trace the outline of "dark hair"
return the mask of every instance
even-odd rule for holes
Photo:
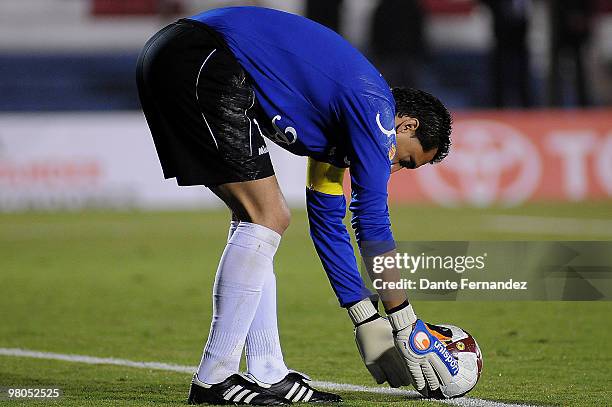
[[[451,133],[452,118],[449,112],[440,100],[428,93],[417,89],[394,87],[392,91],[396,107],[396,114],[398,117],[409,116],[418,119],[420,124],[416,130],[415,135],[420,142],[425,152],[435,148],[439,149],[438,150],[430,163],[436,163],[442,161],[448,154],[451,143],[450,137]]]

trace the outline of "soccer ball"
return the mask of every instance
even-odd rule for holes
[[[466,331],[456,326],[450,325],[436,325],[426,324],[429,331],[443,343],[450,354],[457,360],[459,368],[458,373],[454,376],[449,384],[442,386],[436,392],[426,388],[427,394],[424,395],[431,398],[451,398],[460,397],[466,394],[474,388],[481,374],[483,363],[482,355],[479,347],[475,339]]]

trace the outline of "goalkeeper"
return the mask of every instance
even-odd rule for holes
[[[139,58],[137,78],[140,99],[166,178],[175,178],[180,186],[204,185],[212,190],[230,209],[232,218],[228,241],[217,270],[213,293],[213,319],[199,368],[192,380],[189,403],[278,405],[293,402],[340,402],[340,397],[311,388],[307,376],[287,369],[282,355],[276,319],[276,285],[272,262],[291,215],[276,180],[264,137],[292,153],[309,157],[306,197],[312,239],[336,295],[354,323],[358,347],[365,364],[376,381],[396,387],[413,383],[420,392],[435,391],[449,374],[432,354],[416,352],[410,334],[422,324],[418,322],[403,290],[386,290],[378,293],[388,318],[381,317],[360,275],[347,230],[342,223],[347,209],[342,189],[344,170],[350,169],[352,223],[362,256],[368,262],[375,256],[394,254],[395,245],[391,231],[387,203],[387,185],[390,174],[403,168],[413,169],[425,164],[439,162],[447,155],[450,143],[451,117],[438,98],[414,89],[392,89],[362,54],[334,32],[303,17],[253,6],[215,9],[166,26],[148,41]],[[391,268],[378,276],[385,281],[399,281],[399,272]],[[242,349],[246,347],[247,375],[238,373]]]

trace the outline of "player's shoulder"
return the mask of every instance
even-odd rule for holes
[[[275,32],[281,30],[290,38],[294,36],[296,30],[305,30],[332,31],[323,26],[303,16],[285,11],[269,8],[257,6],[230,6],[206,10],[189,18],[201,21],[206,23],[219,24],[223,23],[224,27],[245,33],[262,30]]]
[[[254,6],[229,6],[227,7],[221,7],[205,10],[191,17],[193,18],[200,17],[227,16],[232,16],[265,15],[273,15],[277,16],[292,15],[289,13],[264,7]]]
[[[391,89],[382,78],[378,79],[367,76],[360,75],[350,83],[344,82],[344,86],[340,87],[338,94],[339,101],[346,106],[350,106],[351,110],[360,110],[365,112],[372,111],[383,111],[393,116],[395,109],[395,103]]]

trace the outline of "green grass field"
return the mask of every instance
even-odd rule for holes
[[[216,267],[227,234],[228,216],[224,211],[172,213],[102,212],[0,215],[0,348],[20,348],[41,351],[192,365],[197,365],[212,315],[210,293]],[[450,322],[468,329],[478,340],[484,355],[484,368],[481,380],[470,396],[509,403],[574,406],[612,406],[612,308],[611,302],[416,302],[414,307],[423,319],[433,322]],[[343,310],[339,308],[310,242],[304,212],[297,211],[276,258],[280,328],[285,358],[290,367],[307,373],[317,380],[373,386],[373,382],[359,359],[354,343],[351,324]],[[596,226],[612,222],[612,202],[595,204],[537,205],[512,209],[447,209],[420,207],[391,208],[395,235],[398,240],[488,240],[611,240],[612,230]],[[65,395],[59,402],[46,401],[35,404],[88,405],[184,405],[190,374],[116,366],[94,365],[0,355],[0,387],[61,387]],[[440,405],[431,401],[369,393],[344,392],[345,406],[388,405]],[[553,218],[549,229],[533,232],[530,221],[522,219],[525,227],[508,231],[494,221],[499,214]],[[574,227],[577,218],[584,219],[584,227]],[[6,401],[5,405],[19,405],[17,401]]]

